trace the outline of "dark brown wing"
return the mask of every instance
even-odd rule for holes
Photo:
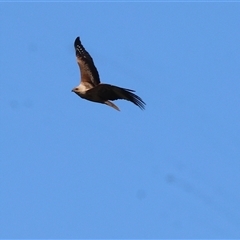
[[[81,38],[77,37],[74,43],[74,45],[76,52],[77,61],[80,68],[81,74],[81,81],[84,82],[89,82],[95,86],[99,84],[100,82],[100,80],[98,72],[95,66],[92,58],[88,52],[85,49],[81,43],[80,39]]]
[[[133,93],[135,91],[133,90],[127,89],[111,85],[107,84],[99,84],[99,85],[87,91],[87,93],[92,95],[93,96],[97,96],[104,101],[122,99],[130,101],[142,109],[146,108],[145,107],[145,103],[140,97]]]

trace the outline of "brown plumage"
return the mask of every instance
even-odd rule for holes
[[[74,92],[82,98],[91,101],[100,103],[105,104],[119,111],[121,110],[114,104],[108,100],[112,100],[122,99],[130,101],[142,109],[144,109],[145,105],[144,101],[140,97],[133,93],[134,90],[127,89],[107,84],[100,83],[100,80],[98,72],[95,66],[92,58],[82,45],[79,37],[77,37],[74,43],[74,45],[76,52],[77,62],[79,66],[81,74],[81,80],[79,85],[72,90]]]

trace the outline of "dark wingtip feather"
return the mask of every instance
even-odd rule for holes
[[[146,109],[145,108],[146,103],[137,95],[131,92],[135,92],[133,90],[125,89],[124,89],[127,93],[126,97],[127,99],[128,100],[135,104],[136,105],[142,110]]]
[[[81,43],[80,38],[79,36],[75,39],[74,44],[75,49],[77,46],[78,45],[82,44]]]

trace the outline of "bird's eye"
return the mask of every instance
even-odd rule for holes
[[[78,88],[75,88],[76,91],[78,91]]]

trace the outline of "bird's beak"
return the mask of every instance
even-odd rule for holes
[[[71,92],[75,92],[73,88],[71,91]]]

